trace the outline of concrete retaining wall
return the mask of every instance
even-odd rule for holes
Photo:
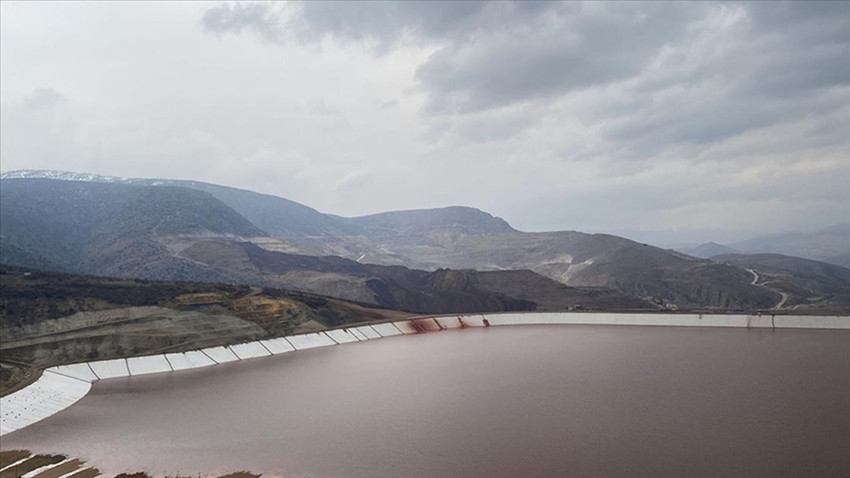
[[[105,379],[200,368],[223,363],[281,354],[299,350],[365,341],[386,337],[473,327],[558,324],[713,327],[815,329],[850,329],[850,316],[770,316],[748,315],[670,314],[561,313],[504,313],[498,314],[427,317],[374,325],[361,326],[271,339],[222,347],[214,347],[195,351],[66,365],[48,368],[36,382],[21,390],[0,399],[0,436],[39,421],[68,407],[83,397],[89,390],[93,381]]]

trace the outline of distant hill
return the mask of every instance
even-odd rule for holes
[[[850,224],[842,224],[812,232],[800,232],[763,236],[731,244],[730,247],[737,251],[744,253],[775,253],[829,262],[838,265],[848,266],[850,261]]]
[[[160,236],[195,236],[255,237],[267,235],[230,208],[207,193],[184,188],[135,186],[131,185],[42,179],[0,179],[0,236],[2,240],[2,262],[8,264],[103,275],[156,279],[225,281],[230,277],[172,255],[159,240]]]
[[[824,262],[826,262],[843,267],[850,268],[850,253],[845,254],[841,254],[836,256],[831,256],[824,259]]]
[[[448,232],[454,232],[466,234],[491,234],[516,232],[506,221],[474,208],[456,206],[434,209],[395,211],[353,218],[346,220],[351,224],[355,224],[362,234],[375,237],[420,235],[430,233],[436,230]]]
[[[124,178],[62,171],[40,170],[23,170],[3,173],[0,178],[7,179],[35,178],[71,181],[137,185],[138,186],[172,186],[204,191],[228,206],[260,229],[275,236],[290,237],[334,236],[353,234],[359,232],[355,225],[341,218],[321,213],[307,206],[287,199],[246,190],[189,180]]]
[[[132,184],[178,186],[206,192],[230,207],[260,229],[276,236],[287,237],[316,236],[321,237],[353,234],[358,232],[357,228],[348,222],[337,217],[321,213],[305,205],[279,197],[233,188],[195,181],[175,180],[151,180],[140,179],[131,180]]]
[[[712,242],[707,242],[696,247],[688,248],[677,248],[678,251],[691,256],[706,259],[723,254],[734,254],[738,252],[733,248]]]
[[[766,288],[786,294],[785,308],[798,309],[835,309],[846,310],[850,309],[850,269],[828,263],[778,254],[729,254],[712,257],[712,260],[752,270],[758,275],[758,284]]]

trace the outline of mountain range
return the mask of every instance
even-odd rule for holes
[[[790,302],[781,290],[753,283],[751,271],[730,261],[707,260],[613,236],[572,231],[529,233],[516,230],[504,220],[480,210],[460,206],[430,210],[397,211],[352,218],[330,215],[284,198],[195,181],[121,178],[50,171],[15,171],[0,175],[0,251],[4,264],[112,277],[239,283],[295,289],[416,312],[433,313],[504,310],[623,309],[769,309],[784,299],[787,306],[834,305],[829,298],[812,301],[796,292]],[[837,279],[826,276],[819,279],[828,283]]]
[[[762,236],[725,245],[710,242],[694,247],[688,247],[676,248],[681,252],[700,258],[709,258],[723,254],[756,254],[771,253],[798,257],[825,262],[844,267],[850,267],[850,224],[840,224],[810,232],[795,232]]]

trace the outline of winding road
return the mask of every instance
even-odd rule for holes
[[[756,271],[752,269],[745,269],[749,272],[754,276],[753,280],[750,285],[753,285],[764,288],[773,292],[780,293],[781,297],[780,301],[772,307],[772,310],[776,310],[781,309],[787,300],[788,297],[786,293],[770,288],[763,284],[759,284],[758,281],[760,277]]]

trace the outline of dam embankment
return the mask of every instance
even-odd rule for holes
[[[114,378],[153,374],[214,366],[219,364],[287,353],[300,350],[373,340],[380,338],[470,327],[558,324],[696,327],[719,327],[765,329],[850,329],[850,317],[846,316],[666,314],[569,313],[514,313],[431,317],[330,330],[185,352],[80,363],[47,368],[36,382],[25,388],[0,399],[0,435],[4,435],[42,420],[74,404],[89,392],[92,382]]]

